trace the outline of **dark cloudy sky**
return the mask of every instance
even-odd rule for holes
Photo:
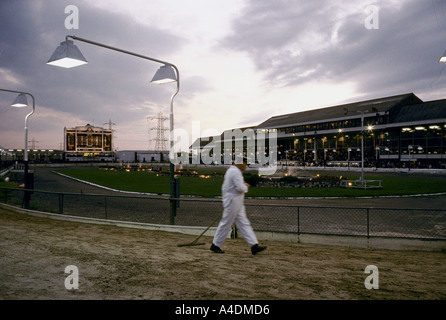
[[[175,84],[157,85],[149,83],[160,64],[151,62],[75,41],[89,63],[76,68],[66,69],[46,65],[47,60],[66,35],[74,35],[173,63],[180,69],[181,91],[175,99],[175,127],[189,133],[191,142],[194,134],[204,135],[209,132],[220,132],[226,129],[257,124],[271,116],[339,104],[412,92],[425,101],[445,98],[444,90],[446,81],[445,65],[437,62],[446,48],[446,0],[397,0],[378,1],[230,0],[126,0],[79,1],[73,0],[0,0],[0,88],[30,92],[36,97],[36,112],[29,120],[29,138],[39,148],[58,148],[63,140],[63,128],[89,124],[107,127],[110,119],[115,124],[116,136],[115,146],[119,149],[148,149],[156,122],[146,119],[161,112],[168,117],[170,96],[175,90]],[[29,109],[17,109],[9,107],[16,94],[0,92],[0,146],[7,148],[22,148],[24,143],[24,118]],[[77,6],[79,13],[79,29],[68,30],[64,23],[69,15],[64,12],[68,5]],[[376,19],[370,20],[371,8],[378,9]],[[376,29],[367,28],[366,21],[375,23]]]

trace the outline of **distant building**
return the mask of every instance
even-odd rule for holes
[[[64,128],[64,141],[65,161],[114,161],[114,153],[112,149],[113,130],[87,124],[84,126],[79,126],[72,128]]]
[[[30,163],[48,163],[61,162],[63,159],[63,150],[43,149],[28,149],[28,159]],[[4,166],[6,162],[22,162],[24,158],[24,149],[4,149],[0,148],[0,161]]]
[[[116,152],[116,160],[128,163],[130,162],[133,163],[139,162],[138,163],[161,162],[165,162],[169,161],[169,151],[145,150],[122,150]]]
[[[255,126],[248,128],[258,132],[277,132],[277,159],[282,162],[304,166],[345,166],[358,165],[361,161],[361,137],[364,136],[364,158],[365,166],[390,167],[446,167],[446,99],[424,102],[412,93],[398,95],[293,113],[274,116]],[[206,152],[205,148],[213,148],[216,144],[221,144],[220,151],[225,152],[238,150],[224,150],[224,133],[220,136],[206,137],[194,142],[191,148],[191,152]],[[243,152],[247,153],[245,144]]]

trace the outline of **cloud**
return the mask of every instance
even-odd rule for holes
[[[72,34],[119,48],[156,58],[163,57],[167,60],[184,45],[184,40],[168,31],[129,20],[129,16],[91,6],[90,1],[72,1],[46,0],[44,1],[19,1],[1,2],[0,7],[0,18],[2,31],[0,38],[0,71],[3,76],[0,85],[4,88],[12,87],[16,89],[31,92],[36,96],[37,112],[41,112],[41,106],[56,112],[65,112],[90,123],[93,118],[101,125],[112,117],[118,123],[139,119],[158,111],[158,105],[167,103],[173,89],[168,85],[162,86],[152,85],[150,81],[159,64],[84,43],[79,41],[74,41],[90,63],[79,68],[65,69],[46,65],[46,62],[59,43],[65,40],[65,35]],[[66,30],[64,21],[67,16],[63,11],[68,4],[77,6],[79,10],[80,26],[79,30]],[[64,118],[66,126],[75,126],[69,118]],[[4,142],[3,138],[1,144],[14,143],[14,139]],[[10,96],[5,97],[5,104]],[[0,129],[3,134],[3,125]],[[35,128],[42,131],[46,129]]]
[[[18,0],[0,2],[0,82],[0,88],[23,90],[36,95],[36,116],[30,120],[30,137],[35,136],[41,147],[54,146],[63,138],[60,127],[87,124],[102,125],[111,119],[116,124],[117,146],[121,149],[142,149],[148,146],[148,116],[162,112],[169,115],[169,102],[176,84],[154,85],[149,82],[159,65],[75,40],[89,64],[68,70],[44,64],[56,47],[70,34],[174,63],[180,68],[181,88],[175,100],[175,127],[190,131],[193,121],[200,121],[202,130],[210,128],[220,130],[257,124],[270,116],[363,99],[413,92],[423,99],[443,98],[444,65],[437,62],[446,47],[441,36],[446,24],[446,3],[442,0],[423,1],[409,0],[306,1],[284,0],[209,1],[205,0],[184,1],[168,0],[161,2],[141,0],[122,1],[114,0]],[[15,135],[6,135],[15,128],[0,120],[0,146],[22,145],[21,124]],[[67,5],[76,5],[79,10],[79,30],[66,30],[64,23],[67,16],[63,11]],[[379,7],[379,30],[365,29],[364,22],[368,14],[365,10],[370,4]],[[8,107],[14,95],[0,94],[0,119],[17,114]],[[49,133],[52,127],[54,131],[52,140]],[[17,115],[19,124],[24,119]],[[51,116],[51,110],[59,119]]]
[[[14,87],[20,84],[19,75],[17,75],[13,72],[11,70],[3,69],[5,68],[0,68],[0,77],[3,81],[4,85],[8,86],[9,87]]]
[[[298,86],[310,81],[328,81],[334,84],[346,81],[355,81],[358,91],[375,97],[381,94],[428,90],[432,79],[439,72],[438,57],[444,45],[441,41],[442,33],[437,21],[431,19],[435,14],[435,8],[429,3],[417,1],[379,1],[375,4],[379,9],[379,29],[370,30],[365,27],[364,22],[369,13],[365,11],[370,1],[347,2],[335,1],[311,1],[299,2],[288,0],[278,1],[250,1],[242,15],[233,24],[233,32],[221,42],[223,46],[248,53],[258,70],[264,74],[264,79],[274,86]]]

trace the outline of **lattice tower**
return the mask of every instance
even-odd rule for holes
[[[113,129],[113,126],[116,125],[116,124],[112,122],[111,117],[108,122],[103,124],[104,125],[108,125],[108,129],[112,131],[112,150],[114,150],[114,142],[117,137],[116,138],[115,131],[117,131]]]
[[[156,120],[157,122],[156,126],[149,128],[151,132],[152,131],[156,131],[156,137],[150,141],[155,144],[154,150],[158,151],[163,151],[167,150],[167,144],[168,138],[167,140],[165,132],[169,130],[169,129],[164,127],[164,122],[169,118],[165,116],[160,112],[158,115],[154,116],[146,117],[151,120]],[[150,137],[150,133],[149,131],[149,135]]]

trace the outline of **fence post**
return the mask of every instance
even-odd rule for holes
[[[12,192],[14,191],[11,190],[3,189],[4,195],[4,203],[6,204],[8,202],[9,192],[13,193]]]
[[[301,207],[297,206],[297,233],[300,234],[300,208]]]
[[[105,195],[104,200],[105,214],[105,219],[108,219],[108,215],[107,204],[107,198]]]
[[[64,201],[63,196],[64,196],[63,193],[59,193],[59,214],[63,214],[63,199]]]
[[[370,208],[368,208],[366,209],[367,223],[367,237],[368,239],[370,235],[370,231],[369,216],[369,212]]]

